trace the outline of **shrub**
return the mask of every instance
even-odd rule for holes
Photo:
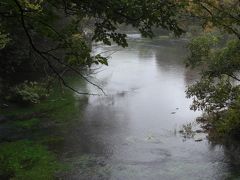
[[[240,100],[239,100],[227,110],[221,118],[221,120],[219,120],[215,123],[217,123],[217,129],[220,135],[231,135],[238,136],[240,135],[239,131],[240,127]]]
[[[41,99],[43,99],[49,96],[48,90],[45,88],[45,84],[36,82],[24,81],[24,82],[18,85],[11,89],[11,92],[12,94],[8,99],[15,101],[27,103],[39,103]]]

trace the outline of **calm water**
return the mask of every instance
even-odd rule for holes
[[[182,125],[195,120],[195,118],[202,113],[190,111],[189,108],[191,100],[185,98],[185,92],[186,86],[192,83],[197,79],[197,75],[192,71],[185,69],[183,62],[186,52],[185,45],[183,42],[160,40],[146,40],[137,35],[130,36],[130,47],[125,49],[120,49],[111,56],[108,67],[104,66],[95,70],[93,76],[93,80],[102,86],[108,96],[90,96],[81,116],[82,121],[74,124],[66,134],[65,140],[62,151],[62,158],[73,165],[73,170],[62,179],[92,179],[147,180],[181,180],[224,179],[234,170],[234,161],[229,153],[221,146],[215,146],[208,142],[204,135],[200,137],[204,140],[200,142],[195,142],[194,138],[185,140],[178,132]],[[112,50],[116,50],[118,47],[102,47],[96,48],[96,52],[100,52]],[[101,93],[97,89],[89,85],[89,90]]]

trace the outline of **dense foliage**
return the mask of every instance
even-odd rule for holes
[[[38,71],[44,68],[47,75],[52,74],[64,85],[73,90],[65,81],[62,74],[68,69],[74,72],[84,79],[88,81],[79,68],[83,66],[90,66],[93,64],[103,64],[107,65],[107,58],[99,54],[95,55],[91,55],[91,46],[88,44],[92,41],[100,41],[110,46],[114,42],[123,47],[127,47],[126,34],[120,33],[118,30],[119,25],[124,24],[130,25],[136,28],[141,32],[143,36],[149,37],[153,37],[152,26],[161,27],[174,32],[176,35],[180,35],[183,31],[178,25],[177,18],[177,11],[182,5],[173,1],[162,1],[128,0],[114,1],[110,0],[104,1],[98,0],[84,1],[46,0],[35,1],[25,0],[2,0],[0,3],[0,17],[1,21],[0,28],[0,46],[2,49],[0,52],[1,77],[7,78],[9,74],[14,73],[20,69],[34,70],[33,65],[38,65]]]
[[[240,135],[240,111],[239,107],[240,91],[239,81],[240,63],[240,27],[239,29],[240,21],[240,2],[236,0],[216,1],[205,0],[203,1],[186,1],[188,4],[187,12],[194,16],[194,18],[198,20],[202,26],[205,33],[191,40],[188,46],[190,54],[186,62],[187,66],[203,70],[201,71],[202,76],[200,80],[188,88],[186,92],[188,97],[193,99],[193,103],[190,109],[197,110],[203,110],[207,115],[208,122],[215,134],[224,136],[233,135]]]
[[[197,110],[202,110],[206,112],[213,117],[211,119],[211,124],[222,134],[230,134],[239,135],[240,121],[240,111],[239,107],[240,93],[239,77],[240,67],[240,41],[237,39],[229,40],[222,48],[220,42],[217,37],[206,35],[204,36],[195,38],[191,41],[189,45],[190,53],[187,63],[193,66],[197,66],[196,65],[204,67],[202,72],[202,76],[201,80],[196,83],[188,88],[187,93],[187,97],[193,97],[193,103],[190,109]]]
[[[240,22],[239,18],[240,6],[240,2],[237,0],[200,0],[202,1],[196,0],[183,0],[185,1],[180,1],[185,4],[185,8],[184,9],[185,13],[191,16],[194,24],[199,24],[197,23],[199,22],[195,20],[200,20],[199,26],[200,25],[206,30],[218,29],[222,31],[229,33],[227,34],[232,34],[239,38],[240,38],[239,28]]]

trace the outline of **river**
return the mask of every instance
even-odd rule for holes
[[[192,99],[187,99],[185,93],[186,87],[194,82],[198,77],[197,73],[192,70],[186,69],[183,62],[187,52],[185,47],[186,43],[179,40],[156,39],[152,40],[144,39],[137,35],[131,35],[129,38],[129,47],[124,49],[119,48],[115,46],[112,47],[100,46],[95,47],[95,52],[106,52],[106,54],[110,54],[114,52],[109,60],[109,66],[103,66],[94,71],[92,80],[102,86],[107,96],[90,96],[87,101],[81,116],[81,121],[74,123],[66,134],[63,146],[61,148],[62,153],[61,157],[63,160],[72,164],[73,170],[65,175],[64,179],[97,179],[128,180],[179,180],[226,179],[234,170],[234,161],[231,156],[223,146],[215,145],[208,141],[205,134],[196,134],[201,137],[185,138],[179,131],[183,125],[195,121],[196,117],[200,116],[202,112],[195,112],[188,110]],[[88,89],[92,92],[102,93],[97,89],[89,84]],[[195,138],[200,138],[199,142]]]

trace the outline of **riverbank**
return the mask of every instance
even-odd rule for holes
[[[58,174],[66,169],[68,165],[61,163],[59,157],[60,153],[58,148],[62,146],[64,139],[63,135],[68,128],[75,120],[79,121],[81,118],[81,112],[85,103],[86,103],[87,97],[77,97],[74,93],[69,90],[60,88],[56,85],[48,98],[41,101],[40,103],[28,105],[23,105],[12,103],[4,104],[0,110],[1,117],[0,126],[0,179],[7,179],[11,178],[16,179],[55,179]],[[73,85],[76,80],[76,77],[68,77]],[[78,78],[78,85],[81,84]]]
[[[31,141],[45,147],[39,149],[47,149],[49,156],[53,153],[56,161],[67,166],[67,171],[60,172],[56,169],[52,172],[59,179],[117,179],[123,180],[128,179],[134,180],[145,179],[177,179],[181,180],[192,179],[196,180],[205,179],[215,180],[222,179],[238,179],[240,166],[239,151],[235,148],[212,142],[205,136],[201,139],[185,138],[179,132],[183,125],[195,122],[196,118],[200,116],[202,112],[194,112],[189,109],[192,100],[186,98],[185,90],[187,85],[191,84],[197,80],[197,72],[186,69],[183,62],[186,53],[185,42],[170,41],[157,39],[153,41],[138,38],[129,42],[129,48],[120,50],[113,54],[109,61],[109,67],[103,66],[93,75],[105,90],[107,96],[94,96],[82,97],[70,91],[56,91],[43,103],[28,107],[18,107],[10,106],[4,109],[6,117],[16,114],[26,114],[33,112],[41,116],[21,120],[16,119],[12,123],[1,124],[3,140],[12,142],[20,140]],[[76,89],[82,89],[95,92],[94,87],[86,85],[77,79],[73,84]],[[114,50],[114,47],[101,46],[95,51],[100,52]],[[31,146],[36,147],[30,143]]]

